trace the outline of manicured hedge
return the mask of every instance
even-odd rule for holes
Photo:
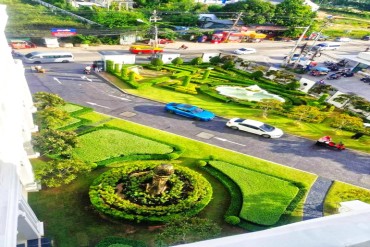
[[[179,216],[194,216],[204,209],[210,201],[212,197],[212,188],[209,182],[201,175],[187,168],[177,166],[174,168],[175,172],[167,183],[168,189],[162,195],[153,197],[149,195],[141,185],[145,181],[150,182],[152,174],[151,172],[157,164],[146,163],[139,163],[134,165],[112,169],[100,175],[93,183],[90,188],[89,194],[91,203],[98,211],[117,219],[127,220],[141,222],[151,222],[155,223],[162,222],[167,222]],[[121,194],[116,194],[116,186],[120,183],[124,183],[124,189]]]
[[[284,180],[244,168],[228,163],[220,161],[209,161],[209,164],[231,178],[239,187],[243,195],[243,205],[239,217],[248,221],[262,225],[275,225],[283,214],[284,214],[288,207],[295,198],[299,192],[299,188],[292,183]]]
[[[95,247],[110,247],[115,244],[119,244],[123,246],[140,247],[147,247],[147,245],[143,242],[135,240],[125,239],[127,238],[113,237],[107,237],[96,245]]]
[[[229,192],[230,194],[231,199],[230,204],[224,216],[225,219],[230,216],[232,216],[239,215],[242,207],[243,201],[243,196],[239,187],[235,182],[223,173],[217,169],[211,166],[203,166],[202,169],[203,169],[216,178],[222,183]]]
[[[82,106],[70,103],[60,107],[62,108],[62,109],[68,112],[71,117],[71,120],[64,124],[64,125],[57,128],[59,130],[69,130],[74,129],[80,126],[85,125],[91,122],[91,121],[84,119],[83,119],[78,116],[88,112],[92,112],[94,110],[91,108]]]

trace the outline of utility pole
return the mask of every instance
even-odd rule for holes
[[[305,29],[297,41],[295,45],[288,56],[288,59],[286,63],[289,64],[293,55],[299,44],[302,40],[306,33],[310,27],[312,25],[308,25],[310,26],[305,27]],[[298,62],[301,56],[297,59],[296,63]],[[300,28],[302,27],[298,27],[296,28]]]
[[[156,10],[154,10],[152,14],[152,15],[149,20],[150,22],[154,22],[154,47],[157,47],[158,45],[158,29],[156,24],[157,20],[158,20],[162,19],[158,17],[157,14]]]
[[[231,34],[231,31],[234,30],[234,29],[238,23],[243,14],[243,12],[239,12],[239,13],[236,18],[230,30],[229,31],[229,32],[226,39],[225,38],[225,42],[228,42],[229,38]]]

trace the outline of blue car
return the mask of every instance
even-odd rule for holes
[[[169,103],[165,106],[165,110],[168,112],[191,118],[198,120],[208,121],[212,120],[215,116],[216,115],[211,112],[207,111],[200,108],[199,107],[187,104],[175,103]]]

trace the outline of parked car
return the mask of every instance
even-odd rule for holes
[[[207,111],[196,106],[187,104],[177,103],[175,103],[171,102],[173,103],[168,103],[165,107],[165,111],[183,116],[197,120],[208,121],[212,120],[215,116],[215,114],[209,111]]]
[[[301,57],[301,54],[293,54],[293,55],[290,60],[290,61],[294,61],[298,60],[299,56],[300,58],[300,60],[304,60],[305,61],[309,59],[310,58],[308,58],[303,55]],[[285,56],[284,59],[287,59],[288,57],[289,56]]]
[[[321,43],[312,47],[312,50],[316,51],[319,50],[319,51],[326,50],[335,50],[339,49],[341,45],[340,43],[331,42],[329,43]]]
[[[236,50],[235,49],[233,53],[240,55],[247,54],[249,54],[256,53],[256,49],[252,48],[240,48]]]
[[[12,40],[9,42],[9,46],[13,49],[21,49],[34,48],[38,47],[33,43],[28,41],[20,40]]]
[[[163,48],[158,47],[154,47],[147,45],[132,45],[129,49],[130,52],[134,54],[148,54],[159,53],[163,52]]]
[[[369,41],[370,39],[370,35],[366,35],[362,37],[362,40]]]
[[[278,138],[282,136],[284,132],[280,129],[264,123],[255,120],[236,118],[234,118],[229,120],[225,125],[233,129],[244,131],[255,134],[260,135],[267,138]]]
[[[352,40],[350,38],[346,37],[338,37],[333,41],[342,42],[349,42]]]

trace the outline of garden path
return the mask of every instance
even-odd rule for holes
[[[323,207],[325,199],[326,196],[333,182],[332,180],[326,178],[320,177],[319,176],[311,188],[306,199],[304,206],[303,220],[307,220],[316,218],[323,217]]]

